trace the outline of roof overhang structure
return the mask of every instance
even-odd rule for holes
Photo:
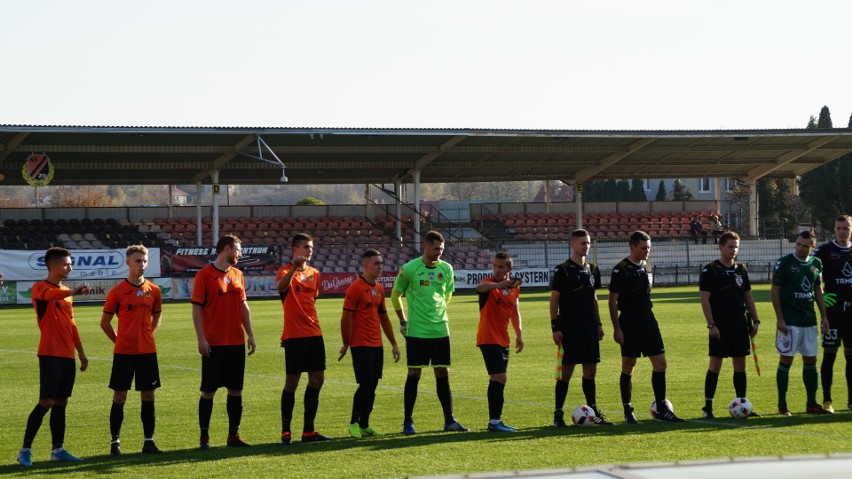
[[[379,184],[410,181],[416,170],[422,183],[481,182],[558,179],[570,184],[595,179],[729,177],[749,182],[765,176],[794,178],[852,151],[852,129],[730,130],[680,131],[586,131],[548,130],[288,128],[134,127],[46,126],[0,125],[0,170],[6,178],[0,185],[24,185],[21,168],[30,153],[47,153],[56,171],[52,185],[117,184],[183,184],[208,183],[217,169],[219,184],[276,184],[283,177],[280,163],[259,159],[274,157],[284,163],[289,184]],[[259,150],[258,135],[267,149]]]

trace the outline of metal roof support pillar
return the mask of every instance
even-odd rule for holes
[[[575,193],[576,215],[576,228],[579,229],[583,228],[583,190],[582,183],[578,182],[573,184]]]
[[[401,209],[402,186],[401,182],[398,178],[394,183],[395,195],[395,238],[396,242],[400,242],[402,236]]]
[[[201,183],[199,180],[196,184],[196,192],[195,196],[196,208],[196,220],[197,224],[196,239],[196,246],[201,247],[203,241],[202,222],[203,224],[202,217],[201,194]]]
[[[721,207],[720,196],[721,198],[720,189],[720,178],[716,177],[714,180],[714,190],[715,208],[714,213],[718,213],[721,214]],[[721,217],[720,220],[721,223]]]
[[[212,245],[216,245],[219,239],[219,213],[218,194],[219,172],[218,168],[211,171],[211,179],[212,187],[211,191],[212,195],[212,199],[211,203],[212,207],[212,228],[213,232]]]
[[[749,192],[749,235],[753,237],[757,237],[759,233],[758,222],[758,206],[757,179],[753,179],[748,182]]]
[[[420,213],[421,215],[420,206],[420,184],[421,170],[416,168],[413,172],[413,185],[414,195],[413,202],[415,213],[415,218],[413,218],[414,225],[414,245],[416,251],[422,254],[421,248]]]
[[[550,214],[551,199],[550,192],[551,194],[550,187],[550,181],[548,180],[544,180],[545,205],[545,213]]]
[[[173,217],[174,190],[174,185],[169,183],[167,191],[168,198],[167,199],[168,211],[168,215],[170,218]]]

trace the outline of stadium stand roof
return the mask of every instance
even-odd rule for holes
[[[283,161],[290,184],[352,184],[409,182],[414,171],[420,169],[420,183],[558,179],[571,183],[604,178],[651,178],[736,177],[748,182],[764,176],[795,177],[852,151],[852,129],[637,131],[432,129],[135,127],[0,125],[0,171],[6,178],[0,185],[25,185],[20,169],[30,153],[47,153],[57,171],[51,185],[112,184],[179,184],[210,183],[211,171],[219,169],[219,184],[278,184],[282,171],[270,151]]]

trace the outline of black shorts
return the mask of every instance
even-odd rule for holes
[[[40,390],[39,395],[39,399],[63,399],[71,396],[76,376],[76,364],[74,358],[69,358],[53,356],[39,356]]]
[[[725,358],[730,357],[744,357],[750,355],[750,338],[748,334],[748,326],[744,318],[738,318],[730,320],[714,318],[714,322],[720,333],[720,340],[709,338],[709,356]]]
[[[202,356],[202,377],[200,391],[213,393],[220,387],[235,390],[243,390],[246,356],[245,345],[236,345],[234,346],[210,346],[211,352],[209,357]]]
[[[450,342],[449,337],[435,338],[428,338],[406,337],[407,365],[410,368],[422,368],[431,365],[436,368],[441,367],[449,367],[451,363]]]
[[[509,348],[496,344],[484,344],[479,346],[484,360],[486,369],[488,374],[491,375],[506,373],[509,360]]]
[[[619,317],[619,323],[624,336],[624,344],[621,345],[621,353],[622,357],[626,357],[637,358],[642,356],[648,357],[663,354],[665,350],[658,324],[653,312],[622,312]]]
[[[300,374],[303,372],[324,371],[326,368],[326,354],[322,335],[313,337],[293,338],[282,341],[281,346],[285,348],[285,371],[287,375]]]
[[[112,369],[109,385],[108,387],[116,391],[125,391],[129,390],[135,374],[135,391],[145,391],[157,389],[161,386],[156,352],[148,354],[114,354]]]
[[[597,319],[592,316],[566,318],[562,323],[563,345],[564,356],[562,361],[563,365],[590,364],[595,364],[600,362],[600,340],[599,340]]]
[[[383,347],[360,346],[351,348],[352,361],[356,382],[360,384],[364,383],[369,384],[377,381],[382,378],[383,366]]]
[[[847,348],[852,348],[852,301],[846,301],[838,300],[834,307],[826,308],[829,325],[829,329],[824,332],[822,344],[823,348],[839,348],[841,344]]]

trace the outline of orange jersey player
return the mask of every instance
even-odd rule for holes
[[[320,272],[308,265],[314,250],[313,238],[306,233],[294,234],[291,244],[292,250],[292,261],[280,268],[276,276],[276,283],[283,306],[284,314],[284,324],[281,345],[285,350],[285,382],[281,399],[282,424],[280,441],[285,445],[291,444],[292,438],[290,427],[295,401],[295,394],[302,372],[308,373],[308,382],[304,396],[304,424],[302,438],[303,442],[327,441],[326,437],[321,435],[315,430],[314,423],[319,401],[319,393],[324,381],[324,371],[326,367],[325,347],[314,302],[319,294]]]
[[[249,447],[240,437],[239,430],[243,408],[242,397],[246,359],[246,342],[249,356],[255,352],[256,346],[251,320],[251,313],[247,304],[242,271],[235,268],[241,255],[241,241],[235,235],[227,235],[218,240],[216,247],[217,256],[214,262],[200,270],[195,277],[192,299],[192,315],[202,361],[201,396],[199,402],[200,450],[209,450],[209,428],[215,392],[221,387],[227,388],[227,412],[229,420],[227,447]]]
[[[520,353],[524,346],[519,308],[520,280],[508,277],[512,267],[512,257],[507,253],[501,252],[496,254],[492,262],[492,277],[485,279],[475,288],[479,296],[480,320],[477,335],[476,345],[480,348],[490,379],[487,393],[489,410],[488,430],[496,432],[515,432],[516,428],[506,425],[501,419],[504,400],[504,390],[507,379],[506,373],[509,360],[509,351],[510,341],[508,333],[508,326],[511,321],[516,337],[516,352]]]
[[[101,319],[101,328],[109,339],[115,344],[112,370],[109,386],[114,392],[110,415],[110,427],[112,438],[109,454],[116,456],[121,454],[120,433],[124,415],[124,406],[131,383],[135,375],[136,389],[141,394],[141,415],[144,437],[142,452],[149,454],[162,454],[155,444],[153,438],[155,426],[155,389],[161,387],[154,334],[161,322],[162,301],[160,288],[143,277],[148,263],[148,249],[142,245],[132,245],[126,249],[126,263],[129,269],[128,277],[109,291]],[[117,333],[113,328],[111,322],[116,314],[118,318]]]
[[[75,351],[79,355],[81,371],[86,371],[88,363],[73,315],[73,303],[72,296],[88,292],[88,284],[83,284],[72,290],[61,283],[73,271],[70,250],[54,247],[47,250],[43,259],[48,271],[47,279],[35,284],[32,289],[32,303],[36,311],[38,324],[41,333],[38,349],[40,380],[39,401],[28,417],[22,448],[18,451],[17,460],[24,467],[32,466],[32,444],[46,414],[51,411],[50,425],[53,447],[49,458],[54,461],[78,461],[82,460],[64,449],[67,404],[75,383]]]
[[[349,431],[351,436],[357,438],[364,436],[381,436],[382,432],[369,425],[369,418],[373,408],[376,389],[383,370],[383,347],[381,332],[383,330],[391,344],[394,361],[399,362],[400,354],[385,304],[385,294],[383,286],[377,281],[383,271],[383,262],[379,250],[369,249],[362,254],[362,273],[348,288],[345,296],[341,321],[342,346],[338,360],[342,359],[347,350],[351,348],[355,378],[359,386],[354,395]]]

